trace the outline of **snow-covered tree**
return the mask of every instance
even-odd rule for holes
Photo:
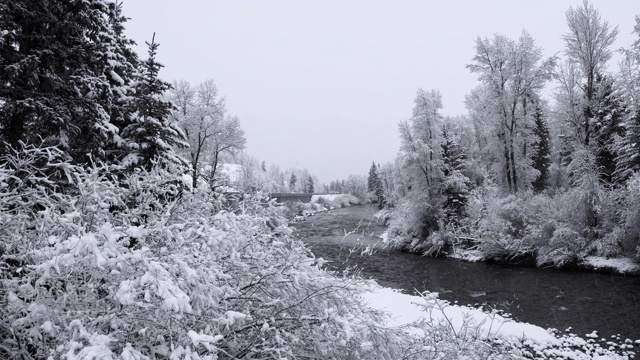
[[[223,155],[233,155],[245,148],[246,139],[238,118],[226,115],[225,100],[220,94],[217,86],[213,80],[207,80],[193,88],[188,82],[183,80],[174,83],[173,89],[168,94],[169,98],[176,104],[177,108],[171,115],[179,123],[185,134],[189,144],[188,155],[191,162],[192,180],[195,188],[200,177],[205,176],[211,186],[215,186],[217,174]]]
[[[399,155],[404,168],[410,175],[413,181],[412,187],[430,194],[437,194],[438,182],[441,177],[439,139],[442,116],[439,112],[442,108],[442,101],[440,93],[436,90],[426,91],[419,89],[414,100],[413,116],[408,120],[399,122],[399,128],[401,143]]]
[[[624,134],[623,120],[626,115],[627,111],[622,99],[620,92],[616,90],[616,85],[609,76],[602,76],[598,75],[596,78],[596,92],[595,97],[598,101],[593,108],[592,135],[592,142],[591,146],[596,156],[596,163],[599,170],[599,177],[602,182],[607,185],[615,185],[614,173],[616,173],[617,143]]]
[[[540,104],[537,104],[534,116],[534,124],[533,133],[535,139],[532,145],[532,149],[534,153],[532,157],[533,165],[534,169],[539,173],[538,177],[532,182],[532,187],[535,192],[541,192],[549,185],[549,169],[551,162],[551,154],[550,135],[543,108]]]
[[[296,187],[297,182],[297,178],[295,174],[295,173],[292,172],[290,177],[289,180],[289,187],[290,191],[294,192]]]
[[[630,48],[624,50],[624,58],[620,65],[620,71],[619,80],[621,96],[627,108],[622,123],[625,134],[619,141],[617,145],[616,171],[614,177],[618,183],[624,182],[640,170],[640,15],[636,17],[636,24],[634,28],[636,39]]]
[[[367,179],[367,189],[368,195],[372,202],[377,204],[380,209],[384,208],[385,202],[385,198],[383,184],[382,180],[379,175],[380,171],[380,166],[375,164],[373,161]]]
[[[580,72],[577,65],[569,60],[561,63],[556,67],[555,80],[558,85],[554,92],[554,98],[555,102],[549,124],[551,132],[555,136],[551,139],[554,145],[558,150],[558,162],[560,166],[566,166],[571,160],[571,155],[574,146],[584,144],[584,116],[583,107],[584,99],[581,87]]]
[[[517,42],[502,35],[495,35],[493,40],[478,38],[476,42],[476,54],[473,59],[474,63],[467,66],[473,72],[478,73],[483,86],[467,104],[476,114],[476,121],[484,123],[488,128],[487,133],[491,135],[488,142],[494,162],[492,171],[498,182],[508,191],[512,193],[528,189],[538,175],[531,162],[531,145],[533,141],[532,130],[533,115],[535,111],[534,103],[538,100],[544,84],[550,79],[556,58],[543,59],[541,50],[527,32],[525,30]]]
[[[603,72],[607,62],[611,57],[611,52],[609,48],[615,40],[618,33],[618,27],[611,29],[607,21],[602,20],[600,13],[592,4],[584,0],[582,6],[572,7],[566,12],[566,16],[569,32],[562,36],[566,44],[565,52],[569,60],[575,64],[581,76],[581,88],[583,93],[582,112],[580,128],[581,143],[588,147],[593,134],[591,127],[592,118],[595,114],[596,82],[597,75]]]
[[[26,143],[54,145],[64,149],[78,163],[89,162],[88,153],[94,159],[115,161],[129,150],[120,135],[120,131],[128,124],[129,98],[132,94],[133,74],[138,65],[136,56],[130,48],[132,42],[126,39],[122,33],[124,19],[117,4],[111,1],[101,0],[71,1],[18,0],[1,2],[0,7],[0,84],[0,142],[15,147],[22,141]],[[4,153],[7,148],[0,144],[0,152]]]
[[[131,148],[129,153],[121,162],[126,167],[134,167],[141,166],[148,170],[157,164],[163,166],[174,164],[184,171],[188,168],[188,164],[174,152],[174,148],[186,148],[190,145],[185,142],[185,135],[178,125],[171,117],[171,111],[176,109],[170,101],[165,100],[162,96],[171,86],[157,77],[162,66],[156,60],[156,55],[159,44],[155,42],[155,33],[151,42],[147,42],[149,58],[141,64],[141,73],[137,82],[135,99],[133,103],[135,111],[131,116],[131,124],[123,129],[122,136]]]
[[[342,192],[352,195],[358,199],[363,202],[367,200],[367,180],[365,176],[359,175],[350,175],[343,181],[342,188]]]
[[[466,208],[468,201],[471,181],[464,174],[466,166],[466,157],[455,136],[445,123],[442,128],[441,142],[442,170],[443,175],[442,190],[443,197],[442,206],[444,211],[446,223],[450,225],[457,226],[466,214]]]
[[[225,154],[233,154],[245,148],[246,144],[246,140],[244,131],[241,127],[240,122],[237,116],[226,116],[218,125],[217,130],[214,134],[211,147],[209,151],[209,161],[210,167],[209,178],[209,182],[213,188],[215,185],[217,171],[222,157]]]

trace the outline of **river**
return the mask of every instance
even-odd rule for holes
[[[553,328],[563,331],[567,330],[582,337],[594,330],[602,337],[620,336],[623,342],[626,338],[633,340],[640,339],[640,278],[579,271],[565,271],[550,269],[511,267],[482,263],[473,263],[452,259],[435,259],[407,253],[382,249],[380,236],[387,228],[373,219],[376,209],[368,204],[319,213],[303,221],[291,225],[296,229],[294,234],[303,240],[316,256],[330,261],[327,268],[341,272],[348,268],[357,267],[364,278],[375,279],[380,285],[404,290],[408,293],[427,291],[439,292],[439,297],[461,305],[472,305],[503,310],[511,314],[514,319],[547,328]]]

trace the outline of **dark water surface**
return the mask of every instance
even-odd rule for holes
[[[358,266],[363,277],[374,279],[383,286],[402,289],[409,293],[428,290],[438,292],[441,298],[464,305],[484,304],[485,308],[494,308],[504,310],[520,321],[531,323],[546,328],[555,328],[563,331],[571,326],[571,332],[582,337],[596,329],[601,338],[619,334],[622,340],[628,338],[632,340],[640,339],[640,278],[584,272],[572,272],[548,269],[511,267],[481,263],[472,263],[451,259],[433,259],[411,254],[380,249],[380,235],[386,228],[372,218],[375,211],[369,204],[320,213],[292,226],[297,229],[295,235],[303,239],[317,256],[330,261],[329,268],[340,271],[347,267]],[[366,249],[373,249],[373,254],[360,254]]]

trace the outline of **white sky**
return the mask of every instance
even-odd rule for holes
[[[323,182],[345,178],[350,174],[366,175],[372,161],[383,163],[394,159],[399,147],[397,122],[410,117],[417,88],[437,89],[442,93],[445,115],[465,114],[464,97],[477,83],[476,76],[465,68],[474,55],[474,44],[478,36],[491,37],[498,32],[516,40],[524,28],[529,32],[547,56],[562,55],[564,44],[560,36],[567,32],[565,13],[569,7],[581,4],[582,0],[508,0],[342,1],[198,0],[124,0],[124,14],[132,19],[126,24],[128,37],[143,45],[156,31],[156,41],[160,44],[158,60],[165,65],[160,77],[168,81],[184,79],[194,84],[212,78],[226,97],[228,113],[239,117],[247,137],[247,152],[261,160],[280,165],[283,169],[291,167],[306,168]],[[629,46],[634,38],[632,33],[636,15],[640,13],[640,0],[591,0],[604,19],[621,30],[613,49]],[[146,47],[141,46],[138,51],[146,58]],[[615,60],[610,63],[610,70],[618,69]]]

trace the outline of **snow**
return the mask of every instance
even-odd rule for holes
[[[598,337],[597,331],[594,330],[593,332],[585,335],[588,338],[595,339],[599,338]]]
[[[631,272],[640,271],[640,265],[630,258],[611,258],[609,259],[604,257],[590,256],[584,259],[584,264],[591,266],[596,269],[603,268],[611,268],[615,270],[620,273],[626,273]]]
[[[341,196],[345,195],[343,194],[325,194],[321,195],[313,195],[311,199],[311,202],[314,203],[318,202],[319,198],[320,200],[321,198],[331,202],[340,197]]]
[[[234,184],[240,181],[242,177],[242,169],[241,165],[237,164],[223,163],[225,164],[221,164],[221,167],[219,171],[223,174],[229,177],[230,184]]]
[[[364,297],[367,304],[373,308],[388,312],[390,316],[388,325],[395,326],[409,325],[421,318],[436,326],[441,321],[449,322],[457,333],[468,330],[473,331],[473,335],[477,336],[482,339],[493,338],[501,338],[507,340],[522,340],[544,346],[551,345],[555,346],[560,345],[560,341],[552,334],[543,328],[526,323],[521,323],[496,314],[486,313],[479,310],[463,306],[451,305],[445,301],[437,299],[437,293],[426,293],[424,297],[405,294],[392,289],[380,287],[374,287],[371,292],[366,293]],[[414,327],[410,332],[419,333],[420,329]]]
[[[110,73],[111,76],[113,80],[117,82],[120,85],[124,85],[125,83],[125,82],[115,71],[111,70]]]

